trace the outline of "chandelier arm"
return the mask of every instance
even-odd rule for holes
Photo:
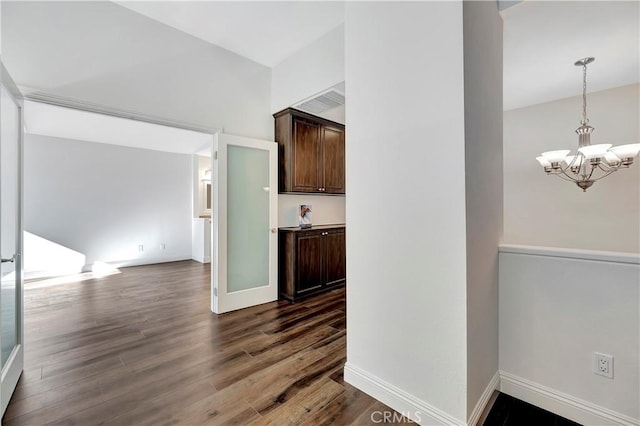
[[[585,177],[587,178],[583,180],[591,180],[591,178],[593,174],[597,167],[597,166],[592,165],[591,168],[590,172],[588,176]]]
[[[563,174],[570,177],[571,176],[567,174],[566,171],[571,169],[574,165],[576,158],[574,157],[570,164],[568,164],[565,168],[559,167],[559,171],[556,173],[558,174],[562,173]]]
[[[620,163],[617,165],[612,165],[604,163],[600,163],[598,167],[600,168],[600,170],[607,172],[612,172],[618,170],[620,167],[621,163]]]
[[[560,179],[565,180],[568,182],[576,183],[581,181],[578,179],[574,179],[566,176],[560,175],[555,175],[558,176]]]
[[[597,181],[608,176],[617,170],[618,169],[614,169],[607,172],[603,175],[597,178],[590,180]]]
[[[596,181],[601,179],[609,175],[618,169],[614,168],[610,168],[606,169],[599,165],[592,167],[590,172],[588,175],[584,174],[578,175],[574,174],[574,176],[570,175],[565,171],[571,167],[562,168],[557,172],[553,174],[566,181],[574,183],[584,181]],[[593,173],[597,168],[605,173],[603,175],[593,179]],[[575,176],[580,176],[580,178],[573,177]]]
[[[557,176],[565,180],[572,182],[577,182],[581,180],[582,179],[577,179],[573,177],[565,172],[566,168],[565,170],[560,169],[561,173],[556,173]]]

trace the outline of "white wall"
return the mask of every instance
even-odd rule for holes
[[[344,25],[341,25],[323,36],[316,41],[297,52],[273,68],[271,78],[271,111],[275,113],[289,107],[298,102],[344,81]],[[279,227],[298,226],[297,213],[299,204],[313,204],[313,224],[332,224],[345,223],[345,197],[340,196],[293,195],[287,194],[279,194]],[[344,124],[345,122],[345,110],[343,106],[328,111],[320,116]]]
[[[298,226],[299,205],[304,204],[311,204],[313,208],[312,213],[312,220],[314,225],[329,224],[345,224],[345,196],[336,196],[296,194],[278,194],[278,225],[281,227]]]
[[[205,170],[212,170],[211,158],[200,155],[193,155],[193,198],[194,202],[193,213],[193,217],[198,217],[201,215],[211,215],[211,211],[206,209],[206,189],[207,185],[206,184],[211,182],[202,180],[205,176]],[[211,172],[208,177],[211,178]]]
[[[344,81],[345,80],[344,25],[341,25],[323,36],[313,43],[302,49],[279,64],[273,67],[271,77],[271,109],[272,113],[280,111],[302,100]]]
[[[498,369],[498,246],[501,240],[503,228],[502,121],[502,22],[495,1],[479,1],[463,3],[464,31],[464,65],[466,198],[467,285],[467,418],[475,424],[496,384]]]
[[[192,259],[202,263],[211,263],[211,234],[212,220],[208,218],[194,218],[192,221],[192,238],[191,236],[192,246],[191,257]]]
[[[345,380],[391,406],[427,424],[464,424],[466,419],[466,265],[463,66],[463,37],[462,2],[370,3],[346,3],[345,38],[347,194],[346,214],[349,231],[347,242],[347,363],[345,367]],[[428,161],[444,157],[449,161]]]
[[[25,139],[24,184],[24,210],[25,230],[45,239],[85,255],[87,266],[97,261],[108,262],[123,266],[191,258],[192,181],[191,176],[192,161],[190,155],[170,153],[33,135],[27,135]],[[27,246],[25,257],[28,263],[33,255]],[[144,246],[144,252],[137,251],[140,244]],[[159,249],[164,242],[166,249]]]
[[[586,252],[578,250],[564,250],[560,252],[536,248],[514,248],[507,246],[500,252],[500,371],[509,375],[502,382],[502,390],[520,398],[584,424],[638,424],[640,418],[639,407],[640,396],[639,355],[639,309],[640,259],[636,256]],[[592,352],[614,355],[614,376],[613,380],[592,373]]]
[[[134,12],[112,2],[2,2],[2,40],[3,60],[18,84],[48,96],[125,111],[209,129],[223,129],[227,133],[270,140],[273,135],[273,119],[270,114],[271,70],[267,67]]]
[[[504,243],[639,253],[640,249],[640,163],[640,159],[628,169],[619,171],[595,184],[585,194],[574,184],[546,175],[534,158],[544,151],[558,149],[577,150],[577,136],[573,131],[578,127],[582,109],[580,96],[505,112],[504,119]],[[592,143],[611,143],[618,145],[640,141],[640,129],[638,125],[640,86],[637,84],[588,94],[588,115],[595,130],[592,136]]]

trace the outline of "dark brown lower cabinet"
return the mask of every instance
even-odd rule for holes
[[[346,280],[346,234],[344,226],[328,226],[324,225],[309,229],[291,228],[281,228],[279,238],[279,292],[281,298],[292,301],[323,292],[345,284]]]

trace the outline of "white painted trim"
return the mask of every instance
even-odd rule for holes
[[[3,417],[5,413],[11,398],[16,388],[24,367],[24,345],[19,341],[14,347],[10,355],[5,364],[6,367],[2,370],[1,380],[2,384],[7,386],[1,392],[1,414]]]
[[[636,426],[640,425],[639,420],[567,394],[500,370],[500,391],[544,409],[582,424],[589,425],[623,425]]]
[[[163,257],[159,257],[139,258],[126,260],[116,261],[112,261],[104,262],[110,265],[118,268],[123,267],[139,266],[173,262],[180,261],[191,260],[191,253],[187,254],[177,255]],[[91,264],[84,266],[90,268]]]
[[[214,210],[212,228],[213,251],[211,305],[212,312],[218,314],[274,301],[278,299],[278,195],[276,190],[278,183],[278,145],[272,141],[261,140],[228,134],[216,133],[213,140],[212,152],[213,206],[224,206]],[[227,283],[228,275],[228,250],[226,250],[228,238],[228,219],[229,213],[227,208],[228,172],[228,147],[241,147],[267,152],[269,165],[268,176],[268,185],[265,189],[268,193],[268,199],[269,229],[263,230],[269,234],[269,261],[268,281],[265,285],[262,281],[258,286],[238,291],[228,291]]]
[[[18,87],[26,100],[88,112],[129,119],[148,123],[155,124],[204,133],[213,135],[217,132],[222,132],[221,128],[203,126],[198,124],[174,120],[147,114],[130,110],[126,110],[109,106],[78,100],[44,92],[28,86],[21,85],[16,87]]]
[[[493,393],[498,387],[500,379],[500,372],[496,370],[496,372],[488,384],[477,403],[468,420],[467,425],[471,426],[475,426],[479,422],[480,418],[486,407]]]
[[[640,264],[640,254],[620,252],[603,251],[563,248],[532,246],[501,244],[499,247],[499,253],[508,253],[565,258],[619,263]]]
[[[429,425],[442,425],[461,426],[466,424],[445,412],[436,408],[370,373],[348,362],[344,366],[344,381],[354,386],[414,421],[420,424]]]
[[[199,257],[193,256],[192,255],[191,259],[200,263],[206,264],[211,262],[211,260],[210,256]]]

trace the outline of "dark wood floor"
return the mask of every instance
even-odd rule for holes
[[[580,426],[579,424],[555,414],[525,402],[503,393],[500,393],[495,401],[491,410],[482,426]]]
[[[391,411],[388,407],[343,382],[343,367],[345,360],[345,292],[341,289],[295,304],[275,302],[219,316],[209,311],[210,298],[208,266],[189,261],[122,269],[120,274],[49,286],[47,282],[29,283],[25,289],[25,369],[2,422],[6,425],[169,424],[308,424],[373,424],[371,416],[375,411]]]

